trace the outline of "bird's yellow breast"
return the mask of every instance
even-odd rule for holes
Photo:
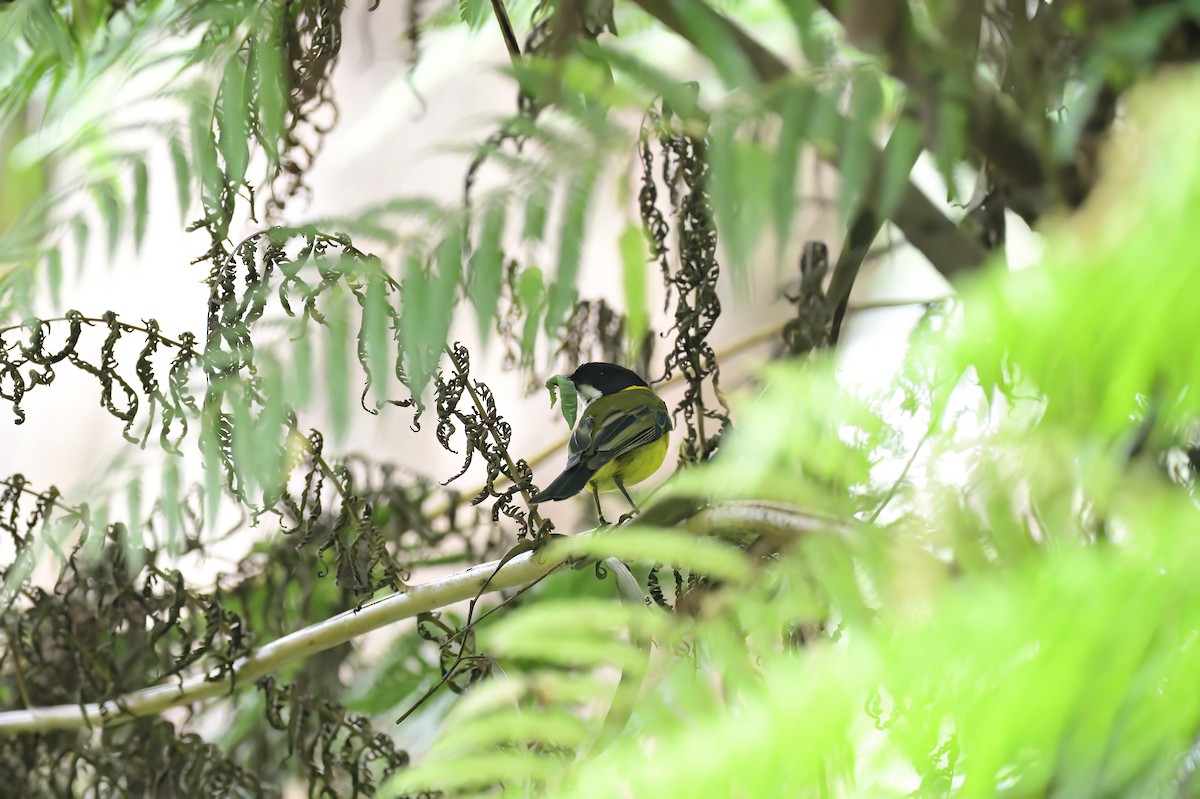
[[[614,491],[618,489],[614,478],[619,478],[622,484],[627,487],[637,484],[654,474],[662,464],[668,451],[669,436],[663,435],[654,441],[609,461],[600,467],[589,481],[589,486],[593,486],[600,491]]]

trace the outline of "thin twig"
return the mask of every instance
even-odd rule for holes
[[[35,324],[39,325],[60,322],[78,321],[91,327],[98,325],[108,325],[110,321],[101,318],[78,316],[62,316],[58,317],[35,318],[23,323],[19,324],[0,327],[0,335],[20,329],[28,329]],[[113,325],[124,332],[132,332],[151,333],[146,327],[114,320]],[[181,348],[184,344],[159,333],[157,340],[161,343],[169,346]]]
[[[867,524],[873,524],[894,497],[910,471],[921,448],[932,435],[932,429],[929,429],[917,444],[906,463],[900,475],[890,488],[887,494],[867,520]]]
[[[506,9],[502,0],[491,0],[492,8],[511,60],[514,66],[518,64],[521,58],[520,48],[512,25]]]

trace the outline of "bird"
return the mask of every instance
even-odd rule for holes
[[[632,507],[634,512],[621,516],[621,523],[640,510],[626,489],[648,478],[660,468],[667,454],[671,419],[666,405],[640,376],[625,367],[605,362],[590,362],[579,366],[567,379],[575,386],[577,396],[583,405],[569,441],[566,469],[543,490],[531,497],[531,504],[565,499],[577,495],[586,486],[592,494],[600,524],[607,525],[598,496],[601,491],[619,490]]]

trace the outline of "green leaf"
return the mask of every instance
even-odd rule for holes
[[[106,501],[91,507],[90,522],[87,527],[81,551],[85,562],[95,564],[104,549],[109,521],[109,508]]]
[[[816,6],[815,0],[784,0],[783,5],[790,17],[797,34],[806,62],[814,67],[820,67],[826,65],[836,52],[836,46],[825,37],[820,35],[813,23],[813,17]]]
[[[81,215],[74,217],[73,224],[73,236],[76,246],[76,275],[81,274],[86,263],[90,231],[86,218]]]
[[[636,647],[620,638],[621,632],[651,633],[665,628],[670,622],[662,614],[654,613],[645,607],[622,605],[607,599],[573,599],[541,602],[523,607],[521,614],[509,614],[496,625],[485,628],[479,636],[485,651],[500,653],[507,657],[522,658],[563,665],[580,664],[622,666],[639,661]]]
[[[201,422],[200,443],[204,466],[204,517],[207,531],[212,532],[215,528],[218,510],[222,496],[225,477],[222,465],[218,431],[221,418],[221,410],[217,402],[205,407]]]
[[[425,334],[432,321],[431,308],[431,282],[426,274],[420,257],[416,254],[410,254],[405,259],[401,292],[403,300],[401,315],[402,346],[407,362],[407,372],[412,383],[409,387],[416,396],[423,391],[431,376],[434,367],[428,363],[430,357],[423,342]]]
[[[937,118],[937,147],[935,152],[940,175],[947,187],[947,202],[957,202],[959,198],[958,184],[955,178],[955,168],[964,157],[967,149],[967,127],[970,122],[965,108],[961,103],[948,102],[941,104]]]
[[[458,0],[458,7],[460,19],[469,26],[470,30],[479,30],[488,19],[491,13],[491,4],[486,0]]]
[[[776,240],[777,267],[781,265],[788,245],[797,203],[797,177],[799,169],[799,159],[804,143],[805,123],[812,110],[811,91],[807,85],[801,85],[785,92],[779,100],[778,109],[781,125],[775,156],[775,167],[772,172],[771,191]]]
[[[889,218],[901,200],[907,187],[910,174],[922,148],[920,128],[915,121],[906,116],[901,116],[898,120],[885,149],[885,160],[882,166],[882,177],[880,186],[878,214],[882,218]]]
[[[740,230],[736,189],[735,125],[728,119],[722,119],[711,127],[709,155],[712,178],[711,186],[715,221],[722,237],[724,245],[735,261],[740,259],[746,246]]]
[[[227,185],[239,185],[244,183],[249,159],[247,118],[248,112],[246,93],[246,75],[239,55],[235,55],[227,61],[222,82],[219,109],[219,149],[225,164],[225,176]]]
[[[558,396],[558,392],[561,392],[561,411],[567,423],[569,428],[573,429],[577,418],[578,406],[577,388],[568,376],[559,374],[553,376],[546,381],[545,386],[549,391],[551,398],[551,404],[553,408]]]
[[[377,399],[376,408],[380,407],[387,394],[393,354],[390,350],[389,321],[389,306],[385,281],[380,274],[371,274],[368,279],[363,304],[363,313],[361,335],[367,349],[368,384],[373,385]]]
[[[351,385],[348,354],[351,345],[348,300],[343,291],[329,294],[331,302],[326,313],[326,326],[328,335],[324,361],[325,369],[324,378],[330,409],[334,434],[339,439],[345,435],[349,425]]]
[[[285,123],[288,101],[288,90],[280,45],[274,37],[260,36],[255,39],[252,51],[252,67],[257,74],[256,90],[258,117],[259,142],[266,152],[271,165],[278,166],[286,132]]]
[[[509,710],[490,714],[474,723],[462,723],[451,725],[439,739],[436,746],[437,757],[458,759],[476,752],[490,752],[501,746],[514,743],[535,744],[542,746],[576,748],[587,740],[587,727],[581,719],[564,708],[549,710],[533,710],[529,708],[513,708]],[[524,753],[515,757],[529,756]]]
[[[183,142],[178,137],[173,135],[169,143],[170,154],[172,162],[181,217],[185,222],[190,209],[191,199],[191,186],[192,178]]]
[[[630,528],[623,528],[602,536],[574,536],[557,543],[554,548],[561,551],[550,556],[566,555],[577,556],[615,557],[625,563],[667,563],[700,572],[716,579],[738,582],[749,579],[753,566],[742,551],[733,545],[714,538],[701,538],[687,531],[638,525]]]
[[[138,475],[133,475],[129,480],[126,489],[126,494],[128,518],[125,528],[125,536],[122,542],[125,553],[127,572],[131,578],[140,572],[144,563],[144,543],[141,510],[142,498],[141,483]]]
[[[106,227],[108,247],[107,251],[110,261],[114,258],[120,241],[123,212],[119,186],[113,181],[108,181],[95,185],[93,192],[99,210]]]
[[[297,408],[306,408],[312,398],[313,377],[311,330],[306,325],[294,339],[290,361],[293,378],[289,395]]]
[[[285,437],[288,429],[285,423],[289,410],[285,402],[287,398],[283,390],[284,380],[279,362],[273,357],[262,357],[259,366],[260,391],[265,400],[260,404],[254,423],[253,463],[256,480],[265,495],[264,504],[271,506],[280,494],[282,484],[285,479]],[[349,388],[348,384],[343,391],[333,390],[334,397],[339,393],[348,396]]]
[[[61,250],[57,247],[53,247],[46,252],[46,275],[52,301],[56,307],[60,307],[62,302],[61,293],[63,271]]]
[[[724,239],[725,247],[738,276],[744,277],[764,222],[770,215],[766,205],[771,194],[763,187],[769,187],[775,168],[771,156],[753,141],[737,139],[734,125],[726,123],[714,126],[711,151],[713,204],[718,229]]]
[[[527,195],[522,233],[523,240],[535,240],[539,241],[543,238],[550,199],[549,187],[539,184],[530,189]]]
[[[839,165],[841,180],[839,195],[839,212],[844,223],[848,221],[861,201],[863,192],[875,168],[875,133],[883,103],[883,98],[879,75],[872,70],[860,69],[852,75],[850,109],[847,133],[843,143],[842,156]]]
[[[643,344],[643,340],[649,324],[649,316],[647,304],[647,267],[649,260],[649,253],[643,226],[639,224],[628,224],[620,237],[619,247],[623,266],[627,322],[627,339],[629,344],[631,360],[635,362]]]
[[[594,181],[594,174],[590,168],[586,168],[568,187],[564,199],[563,222],[560,234],[557,270],[549,293],[544,323],[546,332],[551,335],[556,335],[577,297],[576,283],[581,262],[588,210]]]
[[[505,225],[505,205],[496,202],[487,208],[478,242],[471,258],[471,271],[468,284],[468,294],[477,317],[480,340],[486,347],[496,315],[503,279],[503,253],[501,247],[501,240]]]
[[[200,177],[201,194],[206,215],[217,211],[221,208],[224,189],[224,181],[218,162],[216,145],[211,130],[212,110],[205,91],[195,90],[192,95],[190,119],[192,161]]]
[[[524,322],[521,342],[522,364],[532,363],[540,316],[545,303],[545,290],[542,272],[538,267],[527,267],[518,277],[517,298],[524,317]]]
[[[225,391],[224,395],[231,408],[230,416],[232,425],[230,451],[237,485],[247,494],[252,494],[258,485],[257,475],[254,468],[255,456],[254,451],[255,445],[253,408],[252,401],[247,397],[242,384],[230,383],[230,389]]]
[[[182,491],[181,480],[176,459],[172,457],[167,457],[164,464],[162,493],[160,501],[163,515],[166,522],[166,551],[172,555],[177,555],[181,552],[180,543],[181,534],[183,530],[182,509]]]
[[[715,68],[726,86],[733,87],[753,86],[757,81],[756,73],[747,51],[740,46],[733,31],[721,23],[724,19],[708,5],[696,5],[680,18],[690,34],[689,39],[696,43]]]
[[[423,391],[439,362],[450,330],[462,271],[462,227],[456,224],[444,235],[435,252],[433,270],[426,271],[417,257],[407,259],[402,287],[404,302],[401,317],[401,327],[405,352],[409,362],[409,375],[413,383],[410,387],[416,395]]]
[[[147,228],[149,193],[147,165],[139,158],[134,165],[134,236],[135,248],[140,251]]]

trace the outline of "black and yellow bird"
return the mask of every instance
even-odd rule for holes
[[[649,478],[661,466],[667,453],[671,421],[666,405],[641,377],[629,369],[610,363],[594,362],[580,365],[569,377],[583,406],[569,441],[566,469],[542,491],[531,498],[533,503],[566,499],[577,494],[587,486],[592,493],[600,523],[606,524],[599,500],[599,492],[619,490],[636,512],[638,508],[626,488]]]

